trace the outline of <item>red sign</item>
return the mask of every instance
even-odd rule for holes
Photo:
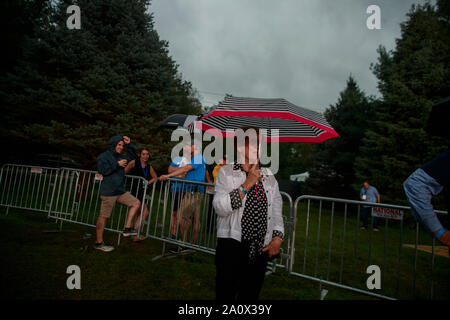
[[[389,208],[377,207],[372,207],[372,216],[377,217],[391,219],[398,220],[402,220],[403,218],[403,211],[398,209]]]
[[[101,174],[97,173],[95,175],[95,180],[98,181],[102,181],[103,180],[103,176]]]
[[[42,174],[42,170],[43,172],[42,168],[34,167],[32,168],[31,169],[31,173],[33,173]]]

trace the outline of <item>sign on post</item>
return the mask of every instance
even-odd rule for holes
[[[399,220],[403,220],[403,211],[398,209],[379,207],[373,206],[375,207],[372,207],[372,216],[375,217],[390,219]]]
[[[31,173],[43,174],[42,173],[42,168],[37,167],[33,167],[30,169]]]

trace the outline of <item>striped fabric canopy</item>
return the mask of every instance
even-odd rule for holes
[[[339,136],[333,128],[328,123],[322,114],[295,105],[284,99],[271,99],[247,98],[227,96],[221,104],[195,122],[195,128],[205,131],[211,129],[216,129],[214,134],[226,137],[231,137],[235,134],[229,131],[245,126],[253,126],[267,130],[267,134],[266,141],[271,142],[275,141],[282,142],[302,142],[319,143]],[[279,129],[278,135],[272,130]]]

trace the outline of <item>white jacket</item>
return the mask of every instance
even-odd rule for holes
[[[240,170],[233,170],[233,164],[229,164],[222,167],[218,173],[215,188],[215,195],[213,200],[213,204],[215,211],[218,216],[217,223],[217,238],[232,238],[241,242],[241,222],[242,216],[245,206],[246,196],[242,200],[242,205],[239,209],[233,210],[231,205],[231,201],[229,193],[238,188],[246,181],[246,174]],[[284,236],[284,227],[282,213],[282,198],[279,190],[278,183],[271,171],[267,168],[262,168],[261,171],[263,186],[265,190],[268,203],[267,222],[267,231],[264,244],[266,246],[272,239],[273,230],[281,231]]]

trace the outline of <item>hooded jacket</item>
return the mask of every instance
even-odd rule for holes
[[[114,151],[118,143],[123,140],[123,136],[112,136],[109,141],[109,149],[98,156],[97,162],[98,172],[104,177],[100,187],[100,195],[107,196],[117,196],[125,193],[125,171],[123,167],[119,166],[118,161],[126,158],[128,162],[136,159],[136,149],[132,143],[124,146],[127,148],[127,154],[123,155]]]

